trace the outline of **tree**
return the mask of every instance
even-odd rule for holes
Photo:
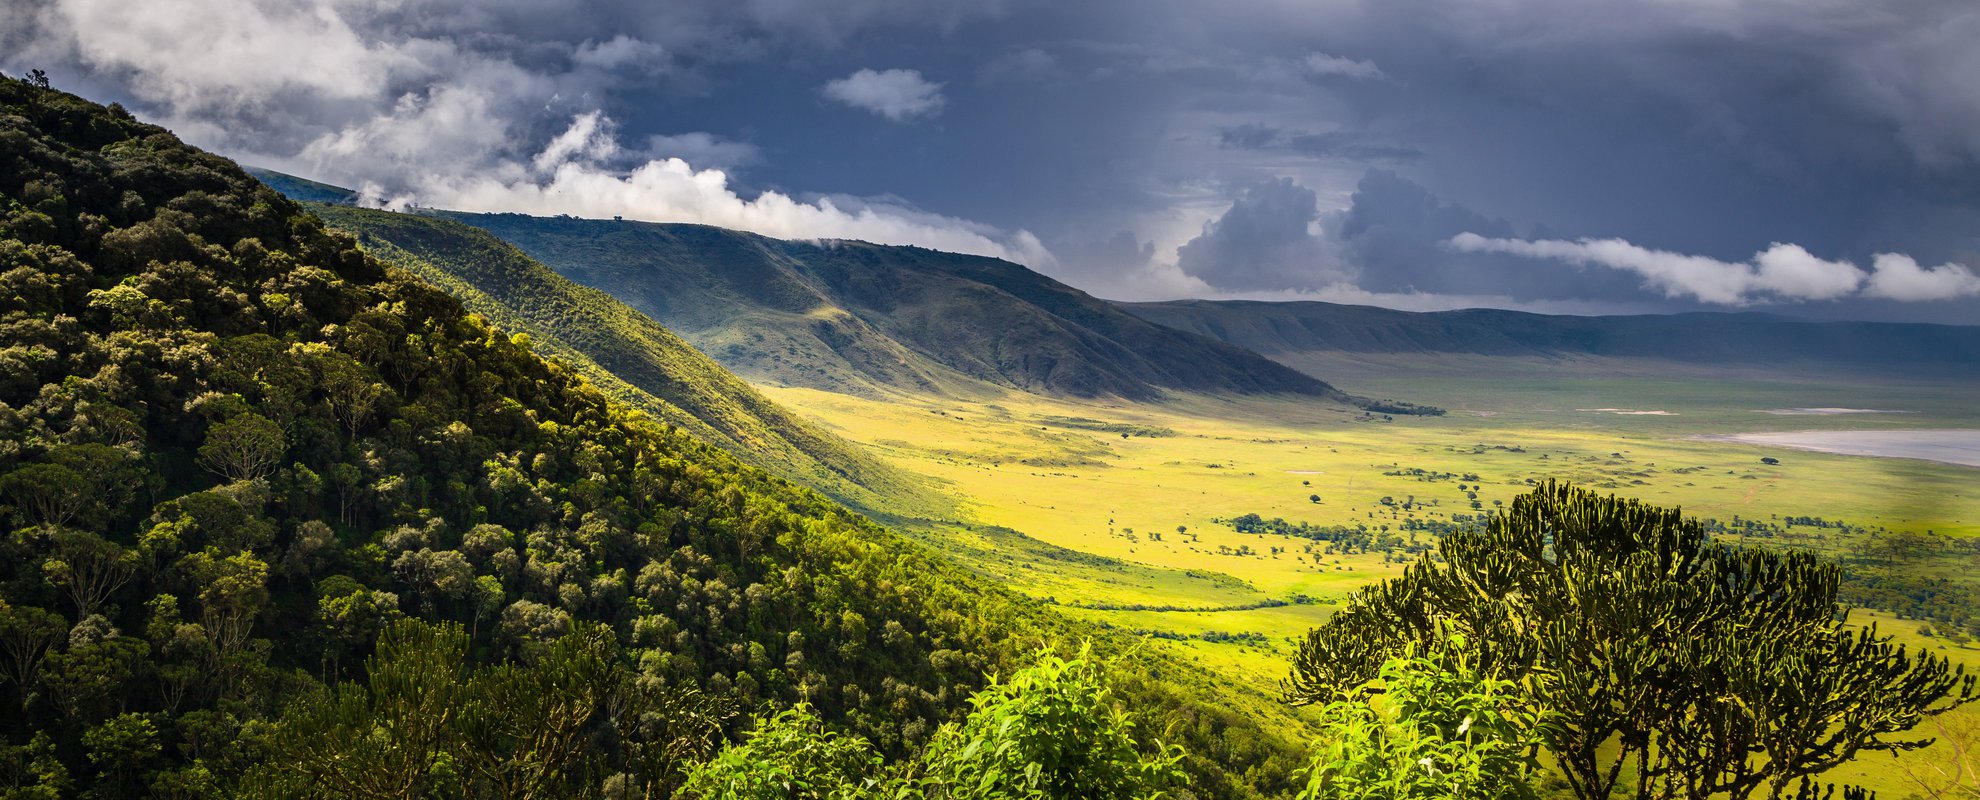
[[[1480,669],[1520,683],[1526,712],[1551,711],[1554,723],[1540,728],[1540,740],[1578,797],[1606,798],[1622,787],[1637,797],[1778,795],[1864,752],[1913,750],[1923,742],[1898,737],[1921,721],[1973,699],[1974,679],[1935,654],[1907,651],[1873,629],[1851,630],[1837,603],[1841,568],[1808,554],[1736,549],[1708,542],[1702,526],[1676,512],[1550,482],[1521,497],[1479,531],[1454,533],[1441,543],[1442,560],[1420,560],[1400,577],[1359,592],[1344,610],[1310,633],[1297,654],[1286,694],[1295,703],[1323,702],[1370,679],[1388,658],[1457,634],[1476,645]]]
[[[354,438],[386,397],[386,390],[366,368],[348,355],[331,350],[323,345],[313,343],[306,345],[296,345],[298,349],[308,354],[318,373],[326,405],[334,418],[343,426],[348,436]]]
[[[582,797],[597,791],[610,751],[651,745],[655,756],[706,752],[694,744],[713,742],[720,719],[699,696],[679,692],[646,694],[620,660],[618,646],[609,626],[586,625],[551,643],[528,662],[475,667],[468,662],[466,632],[458,625],[402,620],[387,628],[366,668],[365,681],[343,683],[292,702],[270,738],[273,758],[244,782],[274,796],[349,798],[400,797]],[[675,764],[663,759],[636,763],[655,768]],[[626,721],[611,718],[616,712],[635,715]],[[656,724],[642,713],[666,718]],[[659,737],[688,738],[684,744]]]
[[[742,742],[724,749],[713,758],[690,769],[680,794],[702,800],[853,800],[873,789],[881,759],[865,739],[828,730],[808,705],[799,705],[769,717],[759,717]]]
[[[87,618],[117,590],[130,580],[137,567],[136,554],[93,533],[66,529],[56,529],[48,536],[52,544],[51,552],[40,566],[50,582],[64,589],[77,611],[77,620]]]
[[[267,475],[279,465],[288,445],[280,426],[261,415],[249,412],[212,425],[208,430],[205,443],[197,450],[201,465],[230,481],[250,480]]]
[[[1314,748],[1300,800],[1493,800],[1535,797],[1530,780],[1534,769],[1535,720],[1521,717],[1515,684],[1478,672],[1461,636],[1451,636],[1426,656],[1412,649],[1383,663],[1375,680],[1352,689],[1320,708],[1323,735]]]
[[[707,760],[722,742],[722,725],[736,714],[729,698],[708,694],[693,685],[681,684],[660,687],[643,678],[626,680],[625,689],[614,694],[609,712],[614,724],[614,731],[623,749],[622,772],[607,780],[607,796],[656,800],[673,796],[685,776],[684,767]]]
[[[135,784],[134,777],[145,773],[160,754],[162,749],[158,732],[151,720],[141,715],[125,713],[105,721],[86,732],[82,738],[90,760],[100,770],[96,788],[100,794],[107,796],[134,796],[144,794],[142,787]]]
[[[246,779],[273,796],[348,798],[427,797],[458,784],[458,767],[448,750],[465,692],[466,634],[457,627],[404,621],[391,626],[379,640],[375,654],[366,662],[366,681],[341,684],[297,699],[285,711],[270,742],[274,757],[264,770]]]
[[[24,466],[0,478],[0,492],[8,497],[25,520],[31,524],[50,526],[65,525],[90,503],[90,481],[72,469],[58,464],[41,463]]]
[[[974,709],[964,721],[943,726],[930,743],[926,757],[929,796],[959,800],[1000,798],[1110,800],[1153,799],[1186,780],[1178,766],[1183,756],[1181,748],[1136,739],[1134,717],[1118,705],[1102,667],[1084,646],[1072,660],[1041,652],[1034,664],[1004,681],[994,681],[969,699]]]
[[[69,628],[58,615],[35,606],[11,604],[0,598],[0,648],[5,651],[6,661],[0,665],[6,669],[6,676],[14,684],[24,710],[28,704],[42,665],[52,646],[64,639]]]
[[[403,551],[393,563],[394,574],[416,601],[423,612],[430,615],[441,602],[463,598],[474,586],[476,574],[464,555],[457,551],[422,549]]]
[[[210,548],[183,558],[182,568],[197,587],[203,627],[216,652],[223,657],[238,651],[246,645],[256,618],[270,600],[266,586],[268,565],[244,550],[227,556]]]

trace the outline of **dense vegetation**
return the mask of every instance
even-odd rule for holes
[[[938,502],[906,475],[781,408],[666,329],[603,292],[578,286],[484,231],[445,218],[332,205],[312,205],[308,208],[334,227],[356,234],[363,250],[446,290],[473,312],[506,331],[529,334],[533,351],[563,360],[613,396],[759,466],[863,508],[928,513]]]
[[[437,288],[380,262],[235,167],[123,112],[30,84],[0,80],[0,499],[10,532],[0,546],[0,665],[11,711],[0,718],[0,788],[26,796],[210,796],[257,785],[262,763],[280,772],[310,763],[301,748],[346,746],[328,765],[373,746],[383,772],[425,781],[473,773],[517,797],[596,793],[583,763],[656,786],[666,771],[640,766],[682,740],[651,723],[716,711],[799,704],[891,759],[921,753],[946,722],[961,721],[987,673],[1009,674],[1024,649],[1076,633],[1035,605],[990,588],[826,500],[609,398],[570,367],[547,361]],[[1251,723],[1181,697],[1182,676],[1150,659],[1116,683],[1122,700],[1188,746],[1193,785],[1213,797],[1285,787],[1287,750]],[[432,757],[434,748],[374,747],[377,730],[430,743],[466,736],[468,760]],[[584,737],[532,737],[546,719]],[[406,616],[441,622],[437,628],[404,628]]]
[[[1914,749],[1924,742],[1904,735],[1922,720],[1974,699],[1975,681],[1940,655],[1908,651],[1872,629],[1851,629],[1837,600],[1843,569],[1808,554],[1734,548],[1709,542],[1702,525],[1673,511],[1548,482],[1491,517],[1484,530],[1455,533],[1441,542],[1439,560],[1419,561],[1399,577],[1364,590],[1302,644],[1287,691],[1293,702],[1324,703],[1358,691],[1396,657],[1445,646],[1458,637],[1475,650],[1478,674],[1519,685],[1512,708],[1577,797],[1690,797],[1813,796],[1812,778],[1863,753]]]

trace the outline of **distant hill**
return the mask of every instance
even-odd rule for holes
[[[311,203],[306,207],[335,227],[354,233],[368,252],[440,286],[474,312],[506,330],[529,334],[537,351],[569,361],[603,390],[740,457],[861,507],[926,513],[936,500],[913,479],[782,408],[657,323],[601,291],[578,286],[485,231],[444,218]]]
[[[677,333],[727,367],[749,378],[863,395],[891,389],[966,394],[987,384],[1061,396],[1156,400],[1170,391],[1255,394],[1284,393],[1343,398],[1327,384],[1238,347],[1154,324],[1021,266],[992,258],[858,242],[796,242],[699,225],[441,212],[452,218],[487,230],[574,281],[607,291]]]
[[[1700,313],[1630,316],[1563,316],[1483,309],[1425,313],[1325,303],[1185,300],[1159,303],[1121,303],[1119,307],[1152,322],[1216,338],[1279,359],[1321,353],[1376,355],[1448,354],[1540,358],[1602,357],[1662,360],[1708,366],[1806,366],[1895,374],[1980,374],[1980,327],[1862,322],[1810,322],[1752,313]]]
[[[359,194],[353,190],[322,183],[258,167],[243,166],[244,171],[290,199],[302,202],[348,206],[356,206]]]

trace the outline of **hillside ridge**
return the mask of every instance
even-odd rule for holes
[[[1492,309],[1416,312],[1311,301],[1237,301],[1181,300],[1149,303],[1116,303],[1118,307],[1150,321],[1212,337],[1273,357],[1318,352],[1381,355],[1446,354],[1557,359],[1584,356],[1657,359],[1697,364],[1824,364],[1886,372],[1928,372],[1942,370],[1980,374],[1980,327],[1909,323],[1807,321],[1754,313],[1696,312],[1669,315],[1567,316]]]
[[[1338,400],[1346,398],[1329,385],[1235,346],[1150,323],[1020,265],[985,257],[851,241],[793,242],[702,225],[436,212],[489,231],[578,283],[605,290],[674,331],[732,370],[756,380],[843,392],[981,393],[983,386],[1081,398],[1159,399],[1172,392],[1304,395]]]

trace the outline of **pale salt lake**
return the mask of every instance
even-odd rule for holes
[[[1706,439],[1774,446],[1844,455],[1913,459],[1980,468],[1980,430],[1956,429],[1919,429],[1880,431],[1810,431],[1727,434],[1702,437]]]

